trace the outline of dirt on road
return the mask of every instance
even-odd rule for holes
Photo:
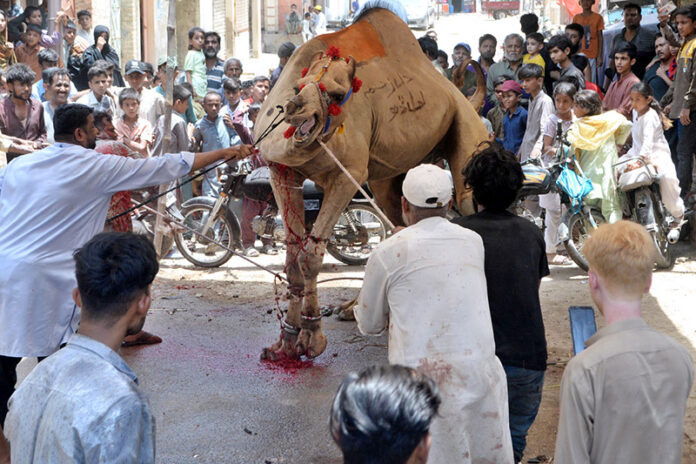
[[[202,337],[207,331],[221,337],[215,318],[237,308],[244,308],[231,327],[224,326],[223,334],[238,330],[248,330],[261,335],[252,341],[260,346],[244,347],[251,366],[256,366],[263,339],[270,345],[278,335],[274,301],[278,290],[271,275],[237,258],[233,259],[223,267],[209,270],[195,268],[181,258],[164,260],[154,288],[153,316],[145,327],[164,335],[184,320],[191,338]],[[319,402],[316,406],[303,385],[284,382],[280,390],[273,385],[280,377],[271,377],[271,386],[266,395],[276,395],[280,410],[288,404],[306,403],[308,409],[316,411],[317,428],[290,423],[278,425],[280,437],[266,437],[263,446],[271,457],[257,462],[340,462],[339,455],[325,430],[331,396],[344,372],[357,369],[369,362],[386,362],[386,341],[383,337],[377,341],[359,338],[353,322],[336,322],[334,317],[324,322],[329,340],[327,351],[317,360],[312,380]],[[585,274],[574,266],[552,266],[551,275],[542,281],[541,298],[549,351],[549,362],[539,416],[530,430],[524,462],[552,462],[558,417],[558,394],[564,366],[573,354],[567,309],[571,306],[592,306]],[[677,249],[681,255],[672,271],[655,272],[652,290],[644,299],[644,316],[651,326],[673,337],[689,349],[696,360],[696,285],[696,251],[683,243]],[[320,305],[335,305],[356,295],[360,286],[359,280],[332,281],[320,287]],[[693,389],[688,404],[685,430],[683,463],[696,463],[696,394]],[[165,385],[158,386],[149,394],[164,417],[176,417],[181,399]],[[127,362],[135,364],[136,372],[145,377],[146,392],[148,380],[160,374],[149,370],[152,360],[146,359],[162,348],[147,347],[126,352]],[[328,258],[319,279],[341,277],[362,277],[362,268],[340,264]],[[158,452],[171,448],[178,439],[176,427],[158,429]],[[202,421],[187,439],[193,442],[218,432],[214,424]],[[261,256],[258,261],[281,273],[283,253],[278,256]],[[305,456],[289,444],[281,445],[285,439],[312,445]],[[198,364],[208,374],[206,362],[216,356],[195,354],[198,358],[191,369],[196,370]],[[180,462],[177,453],[165,451],[161,462]],[[205,453],[191,446],[197,462],[219,462],[205,459]],[[226,462],[256,462],[256,458],[247,460],[230,457]],[[192,357],[191,346],[176,356]],[[167,360],[156,359],[157,366],[166,368]],[[244,411],[252,423],[257,412]],[[217,344],[221,347],[230,342],[218,338]],[[598,326],[602,327],[602,317],[596,314]],[[194,324],[206,318],[209,325]],[[243,374],[257,375],[247,369]],[[140,362],[145,373],[138,372]],[[215,456],[213,450],[208,449],[208,455]],[[335,364],[337,356],[342,364]]]

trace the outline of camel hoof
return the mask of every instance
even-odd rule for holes
[[[320,328],[314,329],[316,330],[303,329],[300,334],[296,348],[297,352],[302,354],[311,359],[319,356],[325,351],[327,344],[327,339]]]
[[[269,348],[263,348],[260,358],[261,360],[276,361],[289,358],[292,359],[299,359],[301,355],[297,354],[296,353],[294,348],[297,342],[297,336],[292,336],[284,333],[276,343]]]

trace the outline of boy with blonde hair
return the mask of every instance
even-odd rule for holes
[[[589,288],[592,297],[607,325],[585,342],[587,348],[571,360],[566,367],[561,384],[559,425],[554,459],[558,464],[579,463],[602,464],[606,463],[653,462],[678,464],[682,462],[682,442],[686,404],[694,374],[693,362],[687,350],[673,339],[649,327],[641,317],[641,300],[650,288],[655,255],[654,244],[648,232],[639,224],[623,220],[616,223],[601,225],[584,244],[583,251],[589,263]]]

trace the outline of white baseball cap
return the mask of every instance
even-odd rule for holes
[[[431,164],[422,164],[413,168],[408,171],[402,186],[403,195],[409,203],[417,207],[426,208],[440,208],[446,206],[452,198],[452,185],[450,177],[446,171],[435,165]]]

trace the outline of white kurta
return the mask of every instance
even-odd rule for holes
[[[366,266],[364,282],[355,311],[358,326],[364,334],[377,334],[389,327],[388,355],[390,363],[413,367],[433,378],[441,389],[442,401],[439,414],[431,425],[432,443],[428,464],[440,464],[486,462],[501,464],[513,463],[513,457],[509,427],[507,393],[505,372],[495,353],[495,346],[488,303],[484,264],[484,249],[482,239],[474,232],[438,217],[425,219],[401,231],[378,246],[372,253]]]
[[[659,114],[650,107],[647,112],[640,117],[635,110],[631,113],[633,117],[632,136],[633,144],[626,156],[644,157],[655,167],[660,175],[659,183],[662,202],[670,213],[676,218],[684,217],[684,203],[680,196],[680,188],[675,166],[672,160],[670,148],[664,135],[664,131]]]
[[[76,286],[72,253],[103,229],[111,196],[116,192],[167,183],[190,172],[194,156],[191,152],[146,159],[137,159],[101,154],[77,145],[58,143],[43,150],[17,158],[0,171],[0,355],[16,357],[50,355],[75,331],[79,320],[79,310],[72,301],[71,292]]]

